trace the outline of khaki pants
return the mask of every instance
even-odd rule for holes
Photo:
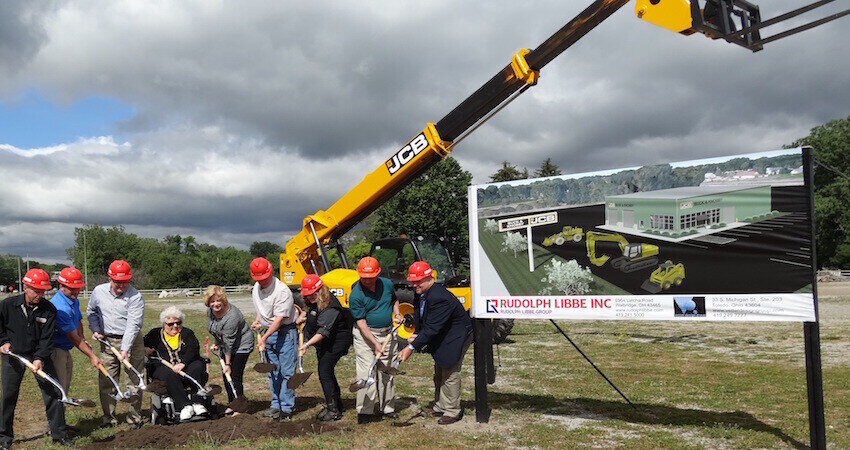
[[[395,393],[394,382],[391,376],[375,369],[374,374],[376,382],[367,388],[361,389],[357,392],[356,407],[358,414],[390,413],[394,411]],[[367,379],[369,375],[369,369],[374,358],[374,352],[371,345],[364,339],[358,327],[355,325],[353,331],[353,343],[356,360],[356,373],[357,379]],[[391,342],[386,345],[382,360],[385,364],[389,365],[394,357],[397,346],[395,342]],[[383,343],[392,330],[391,326],[386,328],[370,329],[379,343]]]
[[[131,371],[127,370],[107,346],[101,343],[99,356],[108,372],[116,381],[122,389],[127,389],[126,383],[122,384],[120,376],[122,369],[126,373],[129,384],[133,386],[138,385],[138,377]],[[99,383],[100,400],[105,422],[113,420],[115,415],[116,401],[110,394],[114,392],[114,387],[109,379],[100,373]],[[140,333],[132,344],[128,354],[131,365],[142,374],[144,367],[144,349],[143,338]],[[141,423],[141,409],[142,401],[140,395],[139,400],[130,404],[130,411],[127,417],[127,423]],[[105,337],[105,339],[115,348],[120,350],[122,338]]]
[[[72,378],[73,370],[73,359],[70,351],[54,347],[51,357],[56,373],[57,380],[64,390],[70,396],[69,390]]]
[[[460,416],[462,412],[461,403],[461,393],[462,365],[464,357],[473,339],[472,333],[463,345],[460,361],[454,366],[447,368],[442,368],[435,364],[434,369],[435,402],[433,410],[444,415],[456,418]]]

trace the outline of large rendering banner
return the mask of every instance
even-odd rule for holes
[[[811,230],[808,187],[804,185],[802,149],[792,149],[666,164],[470,186],[469,196],[472,314],[479,318],[783,321],[815,321],[812,287]]]

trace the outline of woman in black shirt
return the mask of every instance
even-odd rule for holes
[[[300,347],[299,351],[302,356],[310,345],[316,346],[318,361],[318,375],[326,402],[325,412],[318,417],[323,421],[341,420],[342,412],[341,391],[335,375],[335,367],[340,358],[346,354],[353,341],[352,330],[353,322],[350,312],[340,304],[339,300],[332,294],[319,277],[313,274],[309,274],[303,278],[301,285],[301,295],[306,300],[307,310],[298,318],[299,323],[306,321],[306,331],[313,334],[311,338]]]

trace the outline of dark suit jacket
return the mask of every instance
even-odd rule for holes
[[[424,311],[420,316],[420,305],[422,300],[418,294],[414,300],[417,338],[410,344],[418,351],[425,351],[432,354],[435,362],[438,366],[445,368],[452,367],[461,361],[464,342],[472,332],[472,322],[469,316],[458,299],[441,284],[435,282],[430,289],[423,294],[425,298],[425,306]]]

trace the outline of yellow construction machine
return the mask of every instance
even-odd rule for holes
[[[621,234],[592,231],[588,231],[586,237],[586,245],[588,258],[593,265],[601,267],[611,258],[607,255],[596,256],[596,242],[599,241],[617,243],[622,254],[623,255],[612,260],[611,264],[613,268],[628,273],[654,266],[658,263],[658,256],[659,249],[656,245],[640,243],[636,243],[630,244]]]
[[[553,245],[562,245],[568,241],[576,242],[577,243],[581,241],[584,233],[581,227],[564,226],[561,232],[552,235],[545,238],[542,244],[547,247]]]
[[[350,268],[339,243],[339,238],[408,184],[450,153],[458,143],[526,90],[537,83],[543,67],[626,4],[629,0],[596,0],[535,49],[522,49],[512,56],[509,63],[460,104],[436,123],[427,123],[423,129],[326,210],[320,210],[304,218],[301,231],[286,243],[284,253],[280,255],[280,275],[284,282],[297,289],[306,273],[318,273],[346,306],[352,285],[359,279],[356,272]],[[759,35],[761,29],[802,13],[828,2],[821,1],[766,21],[762,21],[758,7],[742,0],[637,0],[635,11],[637,17],[672,31],[686,35],[700,33],[757,51],[766,43],[840,17],[847,11],[765,39]],[[327,248],[337,248],[343,268],[332,268],[328,263]],[[466,285],[449,287],[469,307],[470,288]]]
[[[672,285],[680,286],[685,278],[685,270],[682,263],[674,264],[672,261],[668,260],[652,272],[649,279],[642,284],[642,289],[654,294],[669,289]]]

